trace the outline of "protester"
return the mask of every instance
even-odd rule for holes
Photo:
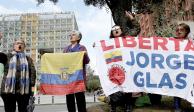
[[[83,63],[83,67],[84,71],[83,75],[85,82],[85,86],[86,84],[86,72],[85,65],[89,63],[90,60],[87,54],[87,50],[86,50],[85,46],[79,44],[82,38],[82,36],[81,32],[77,31],[76,32],[75,30],[70,33],[70,40],[71,44],[64,49],[64,53],[75,52],[86,51],[85,55],[84,56]],[[76,112],[75,102],[75,98],[77,103],[78,112],[86,112],[86,106],[85,93],[83,92],[77,92],[79,93],[70,94],[66,95],[66,98],[67,108],[69,112]]]
[[[176,37],[174,38],[179,39],[188,39],[188,35],[190,34],[190,29],[189,25],[188,25],[184,23],[181,23],[177,26],[176,31]]]
[[[32,94],[32,90],[30,89],[34,86],[35,86],[36,75],[36,71],[34,66],[33,61],[30,57],[26,55],[24,51],[25,49],[25,44],[23,40],[16,40],[14,43],[13,52],[12,52],[7,55],[8,61],[6,64],[2,83],[1,88],[2,89],[1,94],[2,100],[3,98],[5,112],[15,112],[16,110],[16,103],[17,101],[18,108],[18,112],[27,112],[27,107],[29,100],[29,99]]]
[[[132,93],[125,93],[118,92],[114,93],[109,96],[110,98],[110,107],[111,105],[110,110],[110,112],[116,112],[116,108],[119,103],[121,102],[123,103],[125,107],[125,111],[128,112],[132,112],[132,102],[131,104],[132,100]],[[110,38],[112,38],[123,37],[124,35],[123,31],[122,33],[122,28],[120,26],[116,25],[112,27],[111,32]],[[114,97],[121,97],[116,99],[121,99],[118,101],[120,102],[113,100],[117,98]]]
[[[0,64],[3,66],[5,66],[7,62],[7,58],[6,54],[5,54],[2,52],[0,52],[0,58],[1,56],[0,60]],[[2,71],[4,68],[5,67],[2,67]]]
[[[122,31],[124,35],[137,36],[140,32],[141,30],[139,22],[135,19],[135,14],[132,13],[128,11],[125,11],[126,18],[128,18],[127,25],[128,26],[124,29],[122,29]],[[123,28],[120,24],[119,26]]]
[[[4,73],[4,69],[7,62],[7,55],[5,54],[1,51],[0,52],[0,87],[1,87],[1,83],[3,78]],[[1,32],[0,31],[0,41],[2,38]],[[0,44],[1,46],[1,42]],[[1,89],[1,88],[0,88],[0,89]]]
[[[7,62],[7,58],[6,54],[5,54],[1,52],[0,53],[0,86],[1,88],[1,84],[4,73],[4,69]]]
[[[132,12],[126,11],[125,10],[126,17],[127,17],[129,21],[127,22],[130,22],[130,27],[129,25],[130,29],[127,27],[127,31],[131,31],[130,32],[126,32],[126,30],[124,33],[124,30],[121,26],[117,25],[113,26],[112,28],[110,36],[110,38],[112,38],[120,36],[124,36],[128,35],[133,36],[137,36],[140,32],[141,28],[140,30],[140,25],[136,19],[135,18],[134,14],[130,13]],[[117,30],[116,30],[118,26],[119,27],[121,28],[119,29],[118,27],[118,30],[121,30],[121,31],[119,34]],[[115,30],[115,32],[112,31],[113,30]],[[114,35],[112,34],[115,33]]]
[[[162,95],[158,94],[148,93],[149,98],[152,105],[160,105],[161,103]]]
[[[110,98],[110,112],[116,112],[116,108],[118,104],[119,103],[115,101],[114,98],[115,97],[119,97],[120,95],[120,101],[123,101],[123,103],[125,107],[125,112],[132,112],[132,93],[127,93],[118,92],[114,93],[109,96]],[[123,32],[123,28],[122,30],[121,26],[117,25],[114,25],[111,30],[110,38],[125,37],[123,36],[129,35],[128,32]],[[137,36],[137,32],[141,32],[136,30],[138,29],[136,28],[140,28],[139,25],[139,24],[135,19],[132,13],[125,11],[127,19],[128,17],[131,22],[134,29],[131,30],[130,35],[133,36]]]
[[[188,39],[188,34],[190,33],[190,29],[189,25],[185,24],[186,23],[182,23],[178,25],[176,29],[176,34],[175,32],[176,36],[175,38],[178,39]],[[182,111],[181,108],[181,98],[177,97],[174,97],[174,104],[175,112],[181,112]]]
[[[0,47],[1,45],[1,40],[3,37],[1,31],[0,33]],[[1,49],[0,48],[0,50],[1,50]]]

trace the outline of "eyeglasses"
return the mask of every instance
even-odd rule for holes
[[[121,28],[119,27],[121,26],[116,26],[112,28],[111,31],[115,31]]]

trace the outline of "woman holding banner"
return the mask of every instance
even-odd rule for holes
[[[13,52],[12,52],[7,55],[8,61],[6,64],[2,83],[1,88],[1,94],[2,100],[3,98],[5,112],[15,112],[16,110],[16,101],[18,105],[18,111],[21,112],[27,112],[27,108],[29,101],[29,99],[32,94],[32,87],[35,86],[36,72],[33,62],[33,61],[30,57],[26,56],[25,51],[24,53],[25,48],[25,44],[23,40],[16,40],[13,46]]]
[[[189,25],[185,24],[186,23],[182,23],[178,25],[176,29],[176,34],[175,32],[176,36],[175,38],[178,39],[189,39],[188,34],[189,36],[190,30],[190,29]],[[177,97],[174,97],[174,104],[175,112],[181,112],[181,107],[180,109],[181,103],[181,98]]]
[[[118,102],[121,103],[120,102],[124,103],[125,107],[125,112],[132,112],[132,93],[127,93],[117,92],[115,93],[114,93],[109,96],[110,100],[110,104],[111,108],[110,107],[110,112],[116,112],[116,107],[118,104]],[[139,24],[135,19],[132,13],[127,11],[125,11],[126,17],[130,19],[128,20],[130,20],[132,25],[130,25],[134,28],[134,32],[132,28],[131,33],[130,35],[133,36],[137,36],[137,32],[138,33],[140,32],[140,28]],[[123,36],[127,35],[119,25],[114,25],[111,30],[110,37],[111,38],[123,37]],[[118,101],[113,100],[116,99],[115,97],[119,97],[121,98],[117,98],[120,100],[117,102]],[[136,30],[139,29],[138,31]]]
[[[79,93],[70,94],[66,95],[66,98],[67,108],[69,112],[76,112],[75,102],[75,98],[76,99],[78,110],[78,112],[86,112],[86,103],[85,96],[84,92],[77,92]],[[64,53],[74,52],[87,51],[86,49],[85,46],[79,44],[82,38],[82,36],[81,32],[77,31],[73,30],[75,31],[71,31],[70,35],[68,36],[70,36],[70,40],[71,44],[64,49]],[[85,65],[89,63],[90,60],[87,54],[87,52],[86,52],[84,56],[83,63],[83,71],[84,69],[83,77],[85,81],[85,85],[86,83],[86,72]]]

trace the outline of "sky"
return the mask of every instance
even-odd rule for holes
[[[35,0],[0,0],[0,14],[11,14],[20,13],[49,12],[57,12],[74,11],[76,18],[79,30],[81,31],[83,38],[82,36],[81,44],[85,45],[88,51],[89,56],[91,60],[90,65],[92,68],[96,66],[96,54],[94,49],[92,46],[95,41],[98,41],[104,39],[108,39],[110,34],[110,30],[113,23],[111,19],[111,13],[104,8],[100,9],[96,7],[92,6],[87,6],[84,4],[84,0],[58,0],[58,3],[55,5],[51,2],[49,0],[45,0],[45,3],[41,4],[37,7],[37,1]]]

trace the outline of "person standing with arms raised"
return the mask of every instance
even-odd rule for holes
[[[139,24],[135,19],[132,13],[131,13],[127,11],[125,11],[126,16],[131,22],[132,20],[132,25],[134,29],[131,29],[130,36],[137,36],[137,33],[140,32],[140,26]],[[122,93],[124,94],[122,98],[120,98],[121,100],[120,102],[124,104],[125,108],[125,112],[132,112],[132,93]],[[125,32],[123,32],[123,28],[122,27],[118,25],[114,25],[111,30],[110,37],[111,38],[116,38],[121,37],[125,38],[125,36],[127,36],[130,35]],[[110,112],[116,112],[116,108],[118,104],[119,103],[114,101],[114,97],[118,95],[117,94],[120,92],[115,92],[117,93],[114,93],[109,96],[110,100]],[[139,29],[138,31],[136,30]]]

